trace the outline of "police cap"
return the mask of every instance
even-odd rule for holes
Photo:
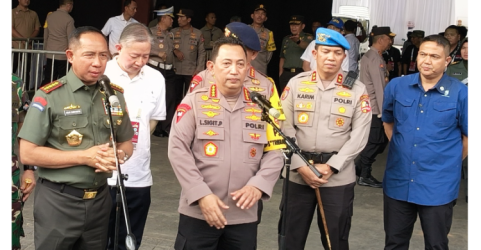
[[[341,33],[338,32],[334,30],[325,28],[318,28],[316,31],[316,38],[315,43],[320,45],[331,46],[338,46],[342,47],[347,50],[349,50],[350,46],[348,42]]]
[[[303,24],[304,22],[304,17],[300,15],[295,15],[291,16],[289,23],[290,24]]]
[[[243,23],[239,22],[233,22],[226,25],[225,34],[225,36],[229,36],[237,38],[243,42],[246,47],[254,51],[260,51],[261,49],[259,37],[255,30],[251,27]]]

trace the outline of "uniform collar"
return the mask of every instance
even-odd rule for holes
[[[21,11],[25,12],[29,12],[30,10],[27,6],[27,9],[26,10],[22,10],[18,4],[16,8],[15,7],[16,12]]]
[[[310,81],[315,82],[317,82],[317,84],[316,84],[319,89],[326,90],[332,89],[336,87],[337,86],[341,86],[344,79],[344,75],[342,71],[342,69],[340,69],[336,76],[326,88],[324,88],[322,81],[319,76],[318,76],[316,71],[313,72],[310,77]]]
[[[76,75],[73,70],[73,68],[71,68],[68,73],[67,75],[67,79],[68,85],[72,91],[73,92],[74,92],[86,86]],[[90,87],[95,87],[95,85],[91,85],[93,86],[87,86]]]
[[[209,90],[208,95],[209,99],[219,99],[219,104],[225,108],[226,110],[233,110],[230,112],[233,112],[238,109],[244,108],[246,104],[244,103],[250,103],[251,101],[249,94],[249,92],[246,87],[243,87],[239,97],[237,100],[236,105],[231,109],[231,108],[224,96],[222,95],[218,89],[217,84],[211,84],[209,88]]]
[[[453,83],[449,80],[447,75],[445,74],[444,73],[442,77],[438,82],[432,89],[436,89],[439,93],[444,94],[446,90],[449,90],[452,84]],[[418,73],[414,73],[416,74],[412,74],[412,79],[409,85],[418,85],[420,89],[424,90],[424,89],[421,83],[420,74]]]

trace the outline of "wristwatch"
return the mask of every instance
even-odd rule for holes
[[[24,170],[23,168],[24,171],[29,170],[36,171],[36,166],[26,165],[24,165]]]
[[[128,154],[125,153],[125,155],[123,159],[124,162],[128,160],[129,158]]]

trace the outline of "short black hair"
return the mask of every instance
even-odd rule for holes
[[[59,6],[65,5],[71,3],[73,3],[73,0],[59,0]]]
[[[344,29],[351,32],[355,33],[357,28],[357,23],[352,20],[347,20],[344,24]]]
[[[243,42],[237,38],[231,37],[222,37],[215,41],[212,51],[211,56],[211,61],[215,62],[216,59],[218,55],[219,50],[222,45],[238,45],[242,47],[246,57],[247,57],[247,55],[246,48]]]
[[[456,26],[458,27],[458,31],[460,35],[460,39],[462,40],[467,36],[468,30],[465,26]]]
[[[453,25],[448,26],[445,30],[445,33],[448,29],[452,29],[456,30],[457,33],[460,34],[458,27],[459,26]]]
[[[205,18],[207,18],[210,13],[211,15],[211,13],[215,15],[216,15],[214,11],[207,11],[205,15]]]
[[[68,39],[68,48],[71,49],[72,49],[73,46],[79,43],[80,38],[82,34],[91,33],[97,33],[101,35],[105,40],[107,43],[107,39],[106,38],[100,30],[94,27],[90,26],[82,26],[77,28],[70,34],[70,35]]]
[[[443,47],[445,52],[445,56],[448,57],[450,53],[450,42],[444,36],[438,35],[431,35],[424,37],[421,42],[421,45],[426,42],[435,42]]]
[[[133,2],[136,2],[136,0],[125,0],[123,6],[124,8],[130,5],[132,1]]]
[[[230,18],[230,22],[241,22],[241,17],[237,16],[233,16]]]

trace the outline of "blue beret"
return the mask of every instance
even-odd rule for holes
[[[316,31],[316,38],[315,43],[320,45],[333,46],[340,46],[349,51],[350,47],[350,46],[348,42],[341,33],[337,32],[337,31],[325,28],[318,28]]]
[[[252,50],[256,51],[260,51],[261,49],[259,37],[255,30],[251,27],[243,23],[239,22],[233,22],[226,25],[225,35],[237,38],[243,42],[246,47]]]

